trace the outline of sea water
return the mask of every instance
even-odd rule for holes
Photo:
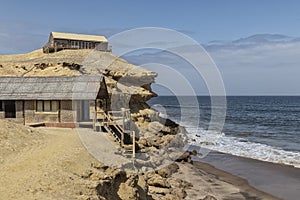
[[[211,111],[213,106],[219,107],[216,105],[211,105],[211,98],[206,96],[192,97],[184,97],[184,105],[174,96],[159,96],[148,101],[149,105],[161,112],[165,116],[185,126],[188,132],[189,144],[194,145],[229,154],[271,162],[292,165],[296,167],[300,167],[300,97],[292,96],[293,97],[283,96],[234,96],[226,97],[227,106],[226,107],[226,116],[224,125],[221,131],[208,130],[211,119]]]

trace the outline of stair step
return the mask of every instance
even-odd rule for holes
[[[131,144],[133,143],[129,141],[129,139],[131,140],[132,133],[131,131],[127,131],[123,130],[126,129],[120,125],[120,122],[123,122],[121,121],[116,121],[116,119],[124,119],[122,118],[114,118],[109,114],[105,114],[104,112],[104,117],[106,118],[102,121],[97,123],[97,125],[101,125],[105,130],[115,138],[116,139],[114,140],[119,142],[119,144],[123,144],[122,149],[122,154],[128,157],[134,157],[135,153],[134,151],[133,153],[134,146],[132,146],[136,144]],[[124,132],[124,141],[121,141],[121,138]]]
[[[131,150],[132,152],[133,145],[123,145],[123,149],[127,150]]]
[[[107,131],[114,136],[116,140],[120,143],[121,143],[121,140],[119,138],[110,127],[106,126],[104,126]]]
[[[123,150],[124,153],[127,153],[132,154],[133,152],[133,150]]]

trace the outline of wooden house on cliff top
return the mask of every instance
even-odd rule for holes
[[[56,52],[61,50],[68,49],[96,49],[100,51],[111,51],[111,47],[108,45],[108,41],[105,36],[92,35],[82,34],[67,33],[55,32],[51,32],[50,34],[48,43],[43,47],[43,52],[46,53]]]

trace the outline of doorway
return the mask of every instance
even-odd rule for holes
[[[81,121],[90,121],[90,102],[86,100],[82,101],[81,102]]]
[[[4,104],[5,118],[16,118],[16,105],[15,101],[5,101],[3,102]]]

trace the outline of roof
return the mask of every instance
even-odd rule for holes
[[[82,34],[67,33],[57,32],[51,32],[53,38],[60,39],[66,39],[75,40],[86,41],[103,42],[107,42],[107,40],[105,36],[90,35]]]
[[[100,84],[103,79],[103,76],[78,76],[76,77],[0,77],[0,100],[94,100],[97,96],[100,89]]]

